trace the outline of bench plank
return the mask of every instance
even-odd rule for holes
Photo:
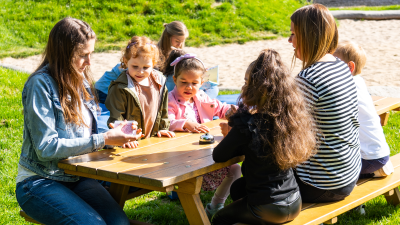
[[[398,98],[384,98],[373,102],[378,115],[388,112],[392,110],[400,107],[400,99]]]
[[[393,189],[397,189],[400,184],[400,167],[397,165],[395,172],[391,175],[385,178],[375,178],[359,186],[356,186],[350,196],[345,199],[341,201],[329,203],[319,203],[307,208],[303,210],[300,214],[294,221],[287,223],[287,225],[319,224],[338,216],[345,212],[362,204],[368,201]]]

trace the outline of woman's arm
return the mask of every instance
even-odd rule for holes
[[[251,140],[249,137],[248,137],[243,133],[235,126],[229,131],[229,132],[225,138],[214,148],[213,154],[213,158],[215,162],[224,162],[228,160],[237,156],[240,156],[245,154],[245,150],[249,144]]]
[[[43,161],[50,161],[58,159],[63,159],[72,156],[88,153],[102,148],[105,144],[105,142],[103,134],[95,134],[87,138],[76,138],[72,139],[60,138],[56,128],[57,126],[55,116],[59,109],[55,108],[51,88],[46,80],[41,75],[36,75],[29,80],[24,91],[23,98],[24,111],[25,129],[28,129],[29,136],[25,136],[24,138],[30,138],[33,147],[39,159]],[[60,127],[57,129],[68,129],[65,127]]]

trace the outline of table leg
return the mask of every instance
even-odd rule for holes
[[[178,192],[179,199],[185,212],[185,213],[190,225],[208,225],[211,223],[210,222],[207,216],[200,198],[199,194],[192,194],[180,193]]]
[[[174,191],[176,191],[190,225],[210,225],[210,222],[207,216],[202,203],[199,195],[203,178],[204,177],[200,176],[183,182],[177,183],[174,187]]]
[[[388,112],[384,113],[380,115],[381,122],[381,126],[385,126],[387,124],[390,113]]]
[[[111,195],[119,205],[123,208],[128,194],[129,188],[131,186],[121,184],[113,183],[112,182],[109,191],[109,192]]]

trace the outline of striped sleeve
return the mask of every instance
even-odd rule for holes
[[[351,74],[346,64],[339,60],[335,62],[319,62],[300,72],[296,79],[311,111],[312,111],[318,130],[318,146],[317,154],[296,168],[297,173],[302,181],[318,188],[327,190],[336,189],[346,186],[358,178],[361,168],[360,146],[359,139],[358,107],[357,90]]]

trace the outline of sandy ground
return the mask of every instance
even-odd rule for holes
[[[368,58],[366,66],[362,73],[372,95],[400,97],[400,42],[398,38],[398,32],[400,29],[400,20],[365,21],[357,20],[340,20],[339,32],[340,40],[351,40],[357,42],[365,49]],[[272,40],[249,42],[242,45],[236,44],[198,48],[188,47],[184,49],[188,52],[197,54],[199,58],[203,60],[207,67],[211,67],[216,65],[220,65],[220,89],[239,89],[244,83],[244,74],[249,63],[256,59],[261,50],[267,48],[272,48],[278,51],[286,64],[290,67],[293,54],[293,47],[288,42],[286,38],[281,38],[276,40]],[[92,58],[92,64],[91,68],[96,80],[99,79],[106,70],[110,70],[119,60],[121,53],[117,52],[99,53],[95,53]],[[22,68],[28,71],[32,71],[38,66],[41,56],[34,56],[22,59],[5,58],[0,61],[0,63],[14,66]],[[301,62],[297,61],[292,73],[297,74],[300,70]]]

